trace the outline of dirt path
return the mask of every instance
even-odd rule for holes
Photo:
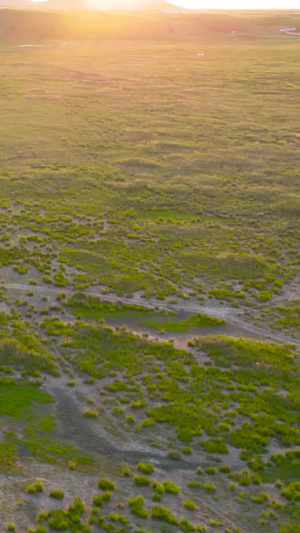
[[[274,341],[280,343],[291,343],[300,348],[300,341],[295,339],[287,334],[272,331],[267,325],[259,326],[248,321],[243,315],[243,311],[226,306],[221,305],[217,306],[205,306],[189,300],[185,300],[179,303],[171,303],[164,301],[158,301],[154,298],[146,300],[140,296],[136,295],[131,298],[118,296],[113,294],[105,294],[90,290],[88,291],[82,291],[87,295],[97,297],[109,302],[139,305],[151,309],[156,308],[160,310],[171,311],[184,311],[193,314],[201,313],[206,315],[224,319],[230,325],[236,328],[240,335],[246,335],[268,341]],[[66,288],[31,285],[12,283],[4,286],[7,290],[26,291],[48,294],[55,294],[63,292],[69,297],[73,294],[78,291]],[[293,279],[295,285],[297,285],[297,280]]]
[[[212,462],[202,461],[194,463],[190,461],[178,460],[169,459],[166,455],[152,452],[148,449],[143,450],[139,449],[136,450],[116,445],[116,439],[109,438],[100,434],[98,430],[101,429],[101,418],[95,421],[84,418],[80,410],[79,405],[69,392],[61,386],[46,386],[46,390],[50,392],[55,399],[55,406],[57,418],[60,422],[61,432],[61,436],[69,441],[78,445],[80,449],[87,453],[101,457],[103,461],[103,456],[113,461],[128,463],[136,465],[140,461],[150,461],[158,467],[167,470],[195,470],[199,464],[204,467],[211,466]]]
[[[295,299],[300,299],[300,270],[294,277],[290,283],[283,287],[283,292],[281,295],[277,295],[272,298],[271,303],[272,306],[276,306],[285,304]]]

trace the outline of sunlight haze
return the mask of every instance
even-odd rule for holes
[[[174,0],[171,2],[170,0],[166,3],[187,9],[225,9],[223,10],[232,9],[240,10],[244,9],[248,10],[265,9],[300,9],[300,0],[291,0],[287,3],[282,0]],[[112,9],[131,9],[132,5],[131,0],[87,0],[87,6],[91,9],[99,10],[103,9],[107,10]],[[49,0],[31,0],[35,3],[45,3]],[[141,0],[141,6],[143,3]]]

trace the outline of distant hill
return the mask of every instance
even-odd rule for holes
[[[58,10],[84,10],[88,8],[89,4],[88,0],[49,0],[39,3],[32,2],[31,0],[0,0],[0,7],[21,8],[30,8],[36,10],[37,8],[42,11],[51,9]],[[170,12],[177,12],[186,11],[184,9],[171,4],[164,0],[128,0],[128,5],[131,10],[155,11]],[[106,0],[103,0],[102,6],[104,10],[107,4]],[[97,2],[98,8],[101,11],[101,2]]]
[[[38,9],[41,10],[49,9],[62,10],[83,9],[87,8],[85,0],[49,0],[44,2],[38,3],[33,2],[30,0],[0,0],[0,7],[21,8],[30,8],[34,10]]]
[[[152,11],[145,14],[139,10],[133,11],[117,12],[65,11],[38,9],[40,10],[0,9],[0,41],[6,41],[28,42],[32,43],[52,40],[109,39],[169,40],[210,40],[215,43],[217,39],[250,39],[254,38],[265,39],[272,38],[289,39],[293,37],[280,33],[281,28],[300,27],[300,12],[228,12],[188,13],[156,12]],[[51,0],[52,5],[61,0]],[[71,2],[83,0],[67,0]],[[157,0],[162,5],[166,4]]]

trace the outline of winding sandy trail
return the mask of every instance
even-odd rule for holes
[[[193,314],[201,313],[206,315],[224,319],[230,325],[237,328],[239,335],[246,335],[256,337],[262,340],[273,341],[280,343],[291,343],[300,349],[300,340],[295,339],[287,334],[272,331],[267,325],[259,326],[248,321],[243,315],[243,311],[226,306],[205,306],[189,300],[185,300],[179,303],[172,303],[154,299],[154,298],[146,300],[140,296],[136,295],[130,298],[129,297],[119,296],[109,293],[109,294],[88,290],[90,291],[80,291],[87,295],[100,298],[103,300],[114,303],[133,304],[142,306],[151,309],[155,308],[160,310],[181,312],[182,311]],[[64,292],[68,297],[79,291],[66,288],[11,283],[3,286],[4,290],[29,291],[37,293],[52,294],[56,294]]]

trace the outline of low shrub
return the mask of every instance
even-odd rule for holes
[[[172,525],[178,525],[178,521],[177,520],[173,515],[171,511],[167,508],[162,506],[153,506],[151,510],[153,520],[154,519],[156,519],[164,521]]]
[[[178,494],[180,490],[180,486],[179,486],[175,484],[170,481],[165,481],[163,484],[165,491],[171,494],[177,495]]]
[[[214,491],[216,490],[216,486],[210,483],[207,483],[203,485],[203,488],[208,491]]]
[[[29,494],[34,494],[43,492],[43,486],[41,482],[39,481],[35,483],[26,487],[26,492]]]
[[[138,470],[143,473],[148,475],[153,473],[154,472],[154,468],[152,464],[150,463],[138,463]]]
[[[149,515],[148,511],[144,508],[144,499],[142,496],[138,496],[127,500],[130,507],[132,513],[136,515],[141,518],[146,519]]]
[[[261,493],[260,495],[251,498],[251,501],[255,503],[262,504],[268,501],[268,495],[264,493]]]
[[[188,486],[191,488],[195,488],[200,486],[200,482],[196,480],[191,480],[190,482],[189,480]]]
[[[102,494],[98,495],[93,498],[93,502],[96,507],[101,507],[103,503],[105,500],[109,500],[111,497],[111,492],[105,492]]]
[[[151,480],[145,476],[134,476],[134,480],[136,484],[141,485],[147,485],[151,484]]]
[[[217,472],[217,468],[215,467],[207,467],[206,470],[205,470],[207,474],[211,475],[215,475]]]
[[[153,481],[153,486],[154,490],[157,494],[161,495],[165,492],[165,488],[164,485],[160,484],[159,482],[155,481],[154,483]]]
[[[183,519],[178,525],[181,530],[186,533],[191,532],[196,530],[195,526],[192,525],[187,519]]]
[[[196,504],[192,500],[188,500],[183,503],[185,504],[183,504],[186,509],[191,510],[195,510],[196,508]]]
[[[82,411],[83,416],[84,416],[88,418],[97,418],[98,416],[98,415],[97,411],[91,409],[87,409],[87,408]]]
[[[51,491],[50,490],[49,496],[54,499],[63,499],[65,495],[64,491],[59,489],[55,489]]]
[[[115,489],[115,483],[105,478],[102,478],[98,480],[98,488],[107,491],[114,491]]]

